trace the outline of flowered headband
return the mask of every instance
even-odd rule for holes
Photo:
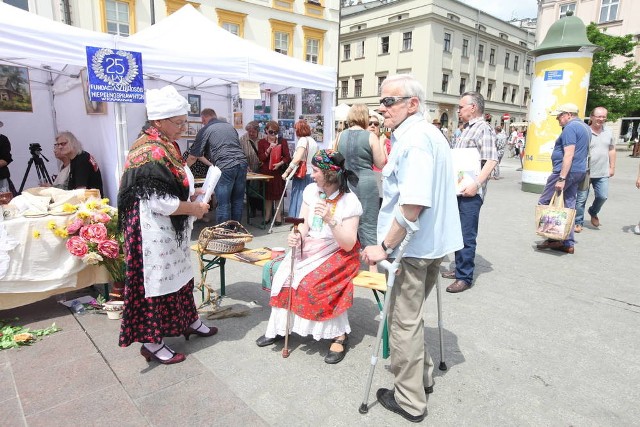
[[[316,152],[312,160],[312,164],[323,170],[330,170],[338,172],[342,172],[343,168],[337,164],[341,161],[344,162],[344,157],[337,152],[333,150],[329,149],[322,149]]]

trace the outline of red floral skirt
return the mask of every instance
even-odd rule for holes
[[[360,244],[356,243],[351,251],[340,250],[332,255],[318,268],[303,278],[297,289],[292,290],[292,296],[291,311],[302,318],[315,321],[324,321],[337,317],[351,307],[353,302],[353,279],[357,274],[360,266],[359,255]],[[287,309],[289,287],[284,287],[278,295],[271,297],[270,306]],[[281,265],[282,269],[290,266]]]
[[[193,279],[176,292],[161,296],[146,298],[145,293],[143,271],[142,241],[140,225],[140,215],[139,202],[129,211],[123,213],[124,239],[124,246],[126,257],[126,272],[124,298],[124,308],[119,340],[119,345],[124,348],[134,342],[149,343],[160,343],[164,337],[179,336],[194,322],[199,318],[193,296],[194,284]]]

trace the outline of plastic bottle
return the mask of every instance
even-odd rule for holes
[[[79,315],[82,315],[86,313],[86,310],[83,304],[76,300],[76,301],[73,302],[70,308],[71,308],[72,312],[73,312]]]
[[[318,215],[314,215],[311,226],[311,230],[316,231],[321,231],[323,226],[323,218]],[[326,195],[323,191],[319,195],[320,199],[322,200],[326,199]]]

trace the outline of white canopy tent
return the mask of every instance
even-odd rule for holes
[[[301,88],[322,90],[322,112],[326,123],[331,123],[336,73],[334,69],[309,63],[276,53],[235,36],[220,28],[189,5],[154,25],[128,38],[124,38],[85,30],[49,20],[4,4],[0,2],[0,65],[28,66],[33,113],[0,111],[0,118],[4,123],[3,133],[11,139],[14,162],[10,166],[14,182],[18,185],[31,157],[27,147],[29,143],[40,142],[45,155],[51,159],[55,133],[59,130],[70,130],[97,159],[101,167],[107,196],[115,199],[120,173],[119,164],[125,151],[139,130],[145,117],[143,104],[127,104],[117,124],[115,110],[111,105],[105,115],[89,115],[85,109],[84,94],[79,73],[86,64],[86,46],[114,48],[141,52],[146,89],[171,83],[184,92],[203,93],[203,107],[208,95],[212,96],[208,102],[222,101],[228,110],[232,94],[237,94],[236,82],[252,81],[274,94]],[[35,173],[30,172],[26,187],[36,185]],[[57,173],[57,166],[47,166],[51,175]],[[248,107],[243,115],[250,119],[252,112]],[[325,142],[333,136],[327,131]],[[300,111],[299,101],[296,116]]]

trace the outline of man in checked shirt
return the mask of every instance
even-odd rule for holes
[[[446,288],[447,292],[454,293],[462,292],[472,287],[475,263],[476,241],[478,231],[479,215],[489,178],[498,160],[495,132],[490,124],[484,120],[484,99],[479,92],[465,92],[461,97],[458,108],[459,119],[465,124],[461,135],[453,148],[477,148],[480,154],[481,162],[481,171],[475,182],[465,187],[457,197],[464,247],[455,252],[455,270],[444,272],[442,277],[456,280]]]

